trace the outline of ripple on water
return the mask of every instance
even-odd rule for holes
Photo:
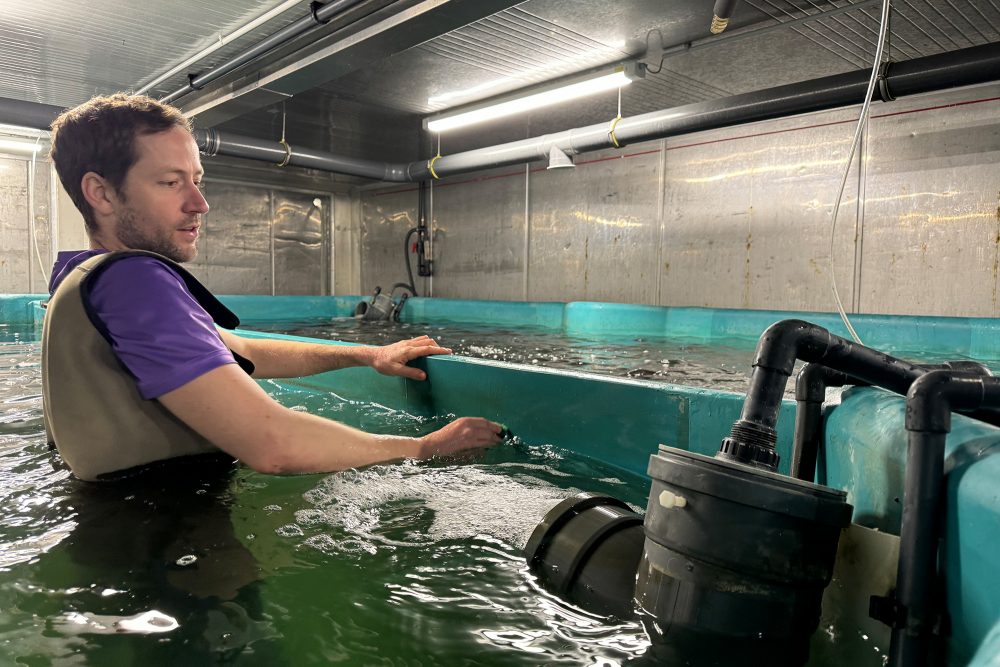
[[[557,476],[562,474],[546,465],[527,463],[504,463],[504,475],[477,465],[436,467],[411,462],[392,466],[374,466],[358,471],[350,471],[327,477],[316,487],[305,494],[305,499],[314,507],[296,512],[296,522],[303,526],[329,525],[350,535],[351,552],[359,540],[377,544],[411,546],[483,536],[488,536],[518,548],[523,547],[540,518],[561,500],[578,492],[576,488],[559,488],[530,473],[545,472]]]

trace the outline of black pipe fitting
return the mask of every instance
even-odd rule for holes
[[[796,407],[792,454],[789,474],[793,477],[807,481],[814,480],[817,456],[823,440],[822,421],[822,408],[827,387],[858,386],[869,386],[869,383],[817,363],[809,363],[803,367],[796,379]],[[935,365],[924,365],[920,367],[925,371],[941,369],[971,373],[978,376],[991,376],[991,371],[984,364],[970,360],[957,360]],[[979,413],[980,417],[991,417],[987,411]]]
[[[888,599],[873,599],[873,610],[889,609],[894,611],[887,620],[893,625],[889,664],[893,667],[920,667],[934,663],[942,649],[938,629],[948,625],[937,575],[937,559],[943,512],[945,438],[951,429],[951,410],[973,410],[1000,407],[1000,378],[984,377],[982,367],[971,367],[964,362],[957,362],[956,366],[968,368],[969,372],[940,369],[929,371],[914,382],[907,393],[906,412],[906,428],[908,432],[908,447],[905,476],[900,549],[895,593]]]
[[[816,463],[823,436],[822,423],[822,409],[827,387],[839,387],[847,385],[865,385],[869,384],[818,363],[810,363],[805,365],[799,373],[796,380],[796,409],[790,476],[806,481],[814,481]]]
[[[905,395],[914,381],[926,373],[928,367],[908,362],[833,334],[825,328],[801,320],[789,319],[772,324],[762,335],[756,350],[747,395],[739,421],[734,425],[732,434],[723,440],[718,458],[777,470],[778,456],[773,451],[776,440],[775,425],[787,382],[797,360],[819,363],[866,383]],[[978,374],[990,372],[976,361],[949,362],[949,368],[967,369]],[[1000,424],[1000,412],[980,409],[969,415],[994,424]]]
[[[731,437],[724,439],[717,457],[759,466],[774,443],[774,427],[785,385],[797,358],[811,363],[800,373],[795,390],[798,407],[792,465],[793,477],[812,480],[820,438],[822,402],[827,384],[866,383],[906,395],[906,428],[909,433],[903,500],[903,512],[896,592],[888,598],[872,599],[872,614],[892,625],[891,667],[923,667],[935,655],[935,629],[947,626],[937,587],[937,547],[940,534],[945,436],[950,431],[952,410],[967,411],[974,417],[997,424],[1000,404],[1000,378],[991,377],[986,366],[966,359],[933,366],[916,365],[834,335],[823,328],[798,320],[787,320],[768,327],[758,345],[748,393],[740,419],[734,425]],[[770,458],[777,465],[777,454]]]

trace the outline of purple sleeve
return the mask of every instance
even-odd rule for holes
[[[91,305],[109,332],[117,357],[135,378],[140,395],[146,399],[157,398],[224,364],[236,363],[232,354],[222,341],[209,314],[199,305],[187,289],[182,279],[161,261],[147,257],[134,257],[117,261],[100,276],[91,293]]]

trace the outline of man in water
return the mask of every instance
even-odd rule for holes
[[[158,462],[223,451],[258,471],[277,474],[335,471],[401,458],[425,458],[498,443],[501,426],[483,418],[461,418],[421,438],[369,434],[337,422],[283,407],[264,392],[252,378],[296,377],[353,366],[369,366],[381,373],[422,380],[426,374],[406,363],[420,357],[451,352],[426,336],[381,347],[354,347],[242,338],[215,326],[234,328],[239,320],[178,264],[192,260],[208,205],[202,193],[203,170],[188,120],[176,109],[144,96],[118,94],[91,100],[60,115],[52,127],[52,157],[61,181],[84,218],[91,249],[59,254],[49,286],[51,294],[43,335],[43,388],[46,428],[66,464],[83,480],[118,478]]]

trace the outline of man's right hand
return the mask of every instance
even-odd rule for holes
[[[278,403],[235,364],[225,364],[158,398],[170,412],[221,449],[236,457],[255,470],[271,474],[288,474],[337,471],[410,457],[423,458],[448,455],[464,449],[488,447],[500,441],[501,425],[482,418],[461,418],[434,432],[420,438],[370,434],[332,420],[290,409]]]
[[[424,459],[436,456],[446,456],[465,449],[482,448],[494,445],[501,441],[500,433],[504,430],[501,425],[483,418],[473,417],[464,417],[455,420],[442,428],[420,438],[420,451],[418,458]]]

